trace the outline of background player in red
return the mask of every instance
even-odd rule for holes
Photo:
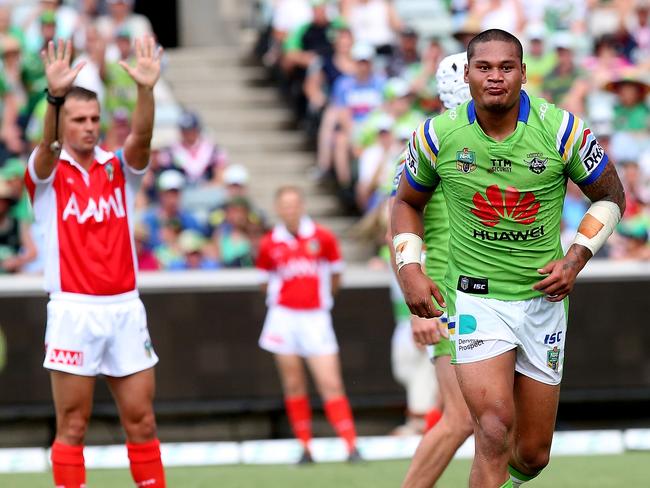
[[[157,363],[147,328],[145,311],[136,289],[136,269],[131,216],[136,192],[148,164],[154,117],[153,88],[160,75],[160,51],[151,36],[135,41],[136,63],[132,66],[122,65],[137,85],[138,94],[131,132],[123,149],[114,154],[98,148],[100,109],[95,93],[72,85],[83,64],[70,68],[72,44],[50,43],[42,54],[48,83],[48,106],[44,123],[44,136],[29,160],[26,183],[34,205],[35,218],[46,228],[45,259],[46,288],[50,295],[47,318],[45,367],[49,369],[56,415],[57,427],[51,457],[56,488],[80,488],[85,486],[83,444],[91,411],[96,375],[104,374],[116,402],[126,437],[132,476],[137,486],[164,487],[165,481],[152,403],[155,386],[153,366]],[[62,136],[62,147],[57,141],[60,132]]]
[[[300,463],[313,462],[309,445],[312,437],[311,410],[308,394],[308,386],[302,359],[305,358],[324,405],[325,414],[337,433],[346,443],[351,463],[361,459],[356,447],[356,434],[352,414],[342,381],[337,343],[331,319],[332,296],[339,287],[342,262],[338,242],[333,233],[317,224],[305,215],[303,194],[298,188],[287,186],[279,189],[276,195],[276,212],[281,221],[262,240],[256,266],[265,273],[268,280],[264,287],[267,297],[268,311],[259,343],[260,347],[274,354],[283,389],[286,409],[292,429],[304,448]]]

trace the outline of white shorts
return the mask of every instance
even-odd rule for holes
[[[280,306],[271,306],[268,310],[258,345],[263,349],[276,354],[297,355],[305,357],[334,354],[338,352],[338,345],[332,325],[331,314],[325,310],[295,310]]]
[[[158,358],[153,349],[147,326],[145,308],[136,293],[112,297],[104,302],[89,302],[77,299],[73,294],[64,294],[60,297],[52,298],[47,305],[47,325],[45,337],[45,359],[43,364],[44,368],[85,376],[95,376],[101,374],[114,377],[123,377],[150,368],[158,362]]]
[[[414,414],[425,414],[434,406],[437,395],[437,382],[434,368],[426,349],[417,347],[413,339],[410,318],[398,322],[394,331],[391,342],[391,361],[393,374],[396,380],[405,388],[407,395],[407,409]]]
[[[559,384],[562,376],[567,325],[567,301],[559,302],[549,302],[542,296],[520,301],[506,301],[481,297],[456,291],[455,314],[449,323],[450,337],[454,343],[454,356],[452,360],[453,364],[471,363],[495,357],[512,349],[517,349],[515,371],[540,382],[551,385]]]

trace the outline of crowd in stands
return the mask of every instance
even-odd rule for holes
[[[43,230],[35,222],[23,179],[28,158],[42,138],[43,118],[47,105],[44,90],[47,85],[40,53],[50,40],[71,40],[74,48],[74,63],[86,62],[75,83],[96,92],[102,108],[102,134],[100,145],[105,150],[115,151],[123,145],[130,130],[130,121],[136,98],[136,85],[118,62],[132,63],[134,56],[134,41],[141,36],[154,33],[150,21],[144,16],[133,12],[134,0],[34,0],[0,3],[0,240],[0,273],[40,273],[43,268],[40,250],[44,240]],[[150,169],[144,178],[142,191],[137,198],[137,215],[134,224],[138,260],[141,270],[211,269],[252,266],[257,244],[266,228],[263,214],[251,204],[247,190],[249,174],[244,167],[230,162],[225,151],[214,142],[202,125],[199,115],[180,108],[165,81],[164,77],[155,89],[156,117]]]
[[[650,1],[644,0],[433,0],[268,0],[262,2],[260,40],[255,49],[260,59],[272,73],[293,110],[297,121],[316,145],[317,157],[316,179],[335,184],[344,207],[363,216],[363,221],[383,219],[382,204],[389,196],[395,162],[413,128],[426,117],[440,113],[442,106],[438,97],[435,76],[438,63],[445,55],[462,51],[474,35],[488,28],[501,28],[516,34],[524,45],[528,81],[524,88],[531,95],[541,96],[584,119],[616,165],[627,191],[627,211],[615,234],[598,256],[614,259],[650,259],[648,236],[650,223]],[[570,183],[562,220],[564,245],[569,245],[589,204],[576,186]]]
[[[525,89],[579,115],[588,123],[620,172],[628,196],[626,215],[599,257],[650,260],[650,78],[650,0],[542,0],[534,2],[504,0],[260,0],[260,39],[256,47],[259,58],[273,75],[299,123],[317,147],[313,179],[336,189],[345,211],[361,216],[359,229],[371,229],[372,246],[381,246],[385,203],[391,191],[394,164],[413,128],[423,119],[442,111],[434,76],[439,62],[447,54],[462,51],[473,35],[489,27],[500,27],[516,33],[524,44],[528,78]],[[42,137],[42,120],[46,107],[44,70],[39,53],[51,39],[72,39],[76,63],[86,61],[76,83],[97,92],[103,109],[101,147],[112,151],[120,147],[129,133],[136,92],[135,86],[118,62],[132,62],[134,38],[153,32],[148,18],[133,12],[133,0],[35,0],[0,4],[0,273],[41,272],[40,248],[44,232],[35,225],[23,180],[27,159]],[[230,159],[203,125],[199,114],[180,109],[165,81],[156,86],[156,121],[150,166],[137,201],[138,214],[134,227],[141,270],[213,269],[252,266],[260,238],[269,226],[264,212],[255,207],[248,192],[249,175],[245,167]],[[569,244],[588,205],[578,188],[569,184],[562,223],[564,244]]]

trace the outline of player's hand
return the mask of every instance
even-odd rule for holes
[[[74,81],[81,69],[86,65],[83,61],[73,68],[71,68],[72,49],[72,44],[70,40],[64,42],[59,38],[57,45],[52,41],[48,41],[47,50],[41,50],[41,58],[44,64],[49,93],[53,96],[60,97],[64,97],[72,86]]]
[[[119,62],[120,65],[139,86],[147,88],[153,88],[160,76],[161,68],[161,58],[163,50],[159,45],[158,47],[152,35],[146,35],[135,40],[135,49],[136,63],[133,67],[122,61]]]
[[[411,316],[411,325],[414,342],[419,346],[433,345],[439,343],[442,338],[449,338],[447,324],[438,318],[430,319],[425,319],[415,316]]]
[[[405,300],[412,314],[424,318],[433,318],[441,316],[443,312],[435,307],[432,298],[433,296],[440,307],[447,308],[444,300],[436,284],[422,272],[421,267],[418,263],[411,263],[402,267],[398,274]]]
[[[558,302],[563,300],[573,289],[577,275],[584,266],[590,256],[590,252],[583,247],[573,244],[568,252],[566,256],[562,259],[551,262],[537,271],[542,275],[548,275],[532,287],[533,289],[547,295],[546,299],[551,302]]]

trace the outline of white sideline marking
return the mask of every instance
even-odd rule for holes
[[[166,466],[206,466],[248,464],[291,464],[297,461],[301,453],[300,444],[294,439],[277,440],[256,440],[237,442],[164,443],[161,447],[163,462]],[[626,431],[612,430],[590,431],[565,431],[555,433],[552,450],[552,456],[621,454],[627,450],[650,450],[650,429],[631,429]],[[388,436],[359,437],[358,446],[365,460],[410,459],[420,440],[419,436],[396,437]],[[49,470],[49,449],[41,448],[0,448],[0,473],[43,472]],[[86,465],[89,469],[104,468],[128,468],[128,462],[125,445],[87,446],[84,450]],[[318,462],[337,462],[346,460],[346,451],[343,441],[337,438],[316,438],[312,445],[314,459]],[[474,451],[473,438],[469,438],[457,452],[455,458],[472,458]]]

